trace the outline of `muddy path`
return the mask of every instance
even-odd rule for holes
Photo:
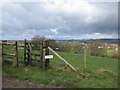
[[[4,77],[2,80],[2,88],[63,88],[61,87],[49,86],[41,84],[35,83],[37,82],[32,82],[25,80],[21,80],[14,78],[10,78]]]

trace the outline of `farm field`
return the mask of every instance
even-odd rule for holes
[[[92,56],[87,56],[87,66],[86,71],[84,71],[83,60],[83,55],[71,53],[61,52],[57,52],[72,65],[78,70],[75,72],[70,69],[67,65],[58,58],[51,52],[49,53],[55,56],[54,57],[54,58],[50,60],[50,67],[48,70],[44,70],[36,66],[25,66],[23,63],[23,59],[24,53],[23,49],[20,49],[18,55],[19,53],[19,61],[20,63],[18,68],[11,68],[11,65],[9,64],[4,65],[2,69],[3,73],[3,77],[16,78],[22,80],[26,80],[35,82],[51,86],[61,87],[78,88],[117,88],[118,86],[118,60],[109,58]],[[83,75],[85,72],[85,78],[84,75]]]
[[[0,54],[0,64],[1,68],[0,73],[0,88],[2,89],[29,88],[48,88],[46,89],[53,88],[69,88],[73,89],[75,88],[79,89],[90,88],[96,89],[97,88],[120,89],[120,70],[119,66],[120,52],[119,48],[120,44],[120,38],[118,34],[118,30],[120,29],[119,24],[119,14],[120,3],[116,2],[119,0],[111,0],[115,2],[112,2],[108,0],[103,1],[87,0],[51,0],[53,1],[45,0],[38,0],[34,2],[29,1],[25,2],[22,1],[16,2],[16,0],[0,0],[2,1],[0,4],[2,17],[1,18],[1,23]]]

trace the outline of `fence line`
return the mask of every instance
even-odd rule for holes
[[[12,67],[18,67],[18,45],[16,40],[15,43],[5,43],[3,40],[2,42],[2,58],[3,62],[8,61],[12,62]],[[10,53],[6,53],[5,51],[7,50],[11,50],[15,53],[14,54]],[[12,47],[7,47],[10,46]],[[11,60],[11,58],[12,58],[12,59]]]

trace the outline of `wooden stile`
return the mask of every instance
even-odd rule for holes
[[[24,52],[24,62],[30,64],[28,65],[32,65],[32,60],[34,65],[36,63],[39,67],[47,69],[49,66],[49,59],[46,59],[45,61],[45,55],[49,55],[49,51],[48,47],[49,43],[48,41],[45,42],[45,46],[44,47],[43,41],[42,39],[41,43],[33,43],[33,41],[31,45],[31,43],[26,41],[26,40],[25,38]],[[34,52],[35,51],[39,51],[39,54]],[[37,44],[37,48],[35,47],[36,45],[34,47],[34,44]],[[38,56],[39,58],[40,59],[37,58]],[[34,62],[35,61],[37,62]]]

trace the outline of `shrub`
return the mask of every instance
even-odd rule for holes
[[[111,58],[120,58],[120,55],[116,54],[118,53],[114,53],[109,56]]]

